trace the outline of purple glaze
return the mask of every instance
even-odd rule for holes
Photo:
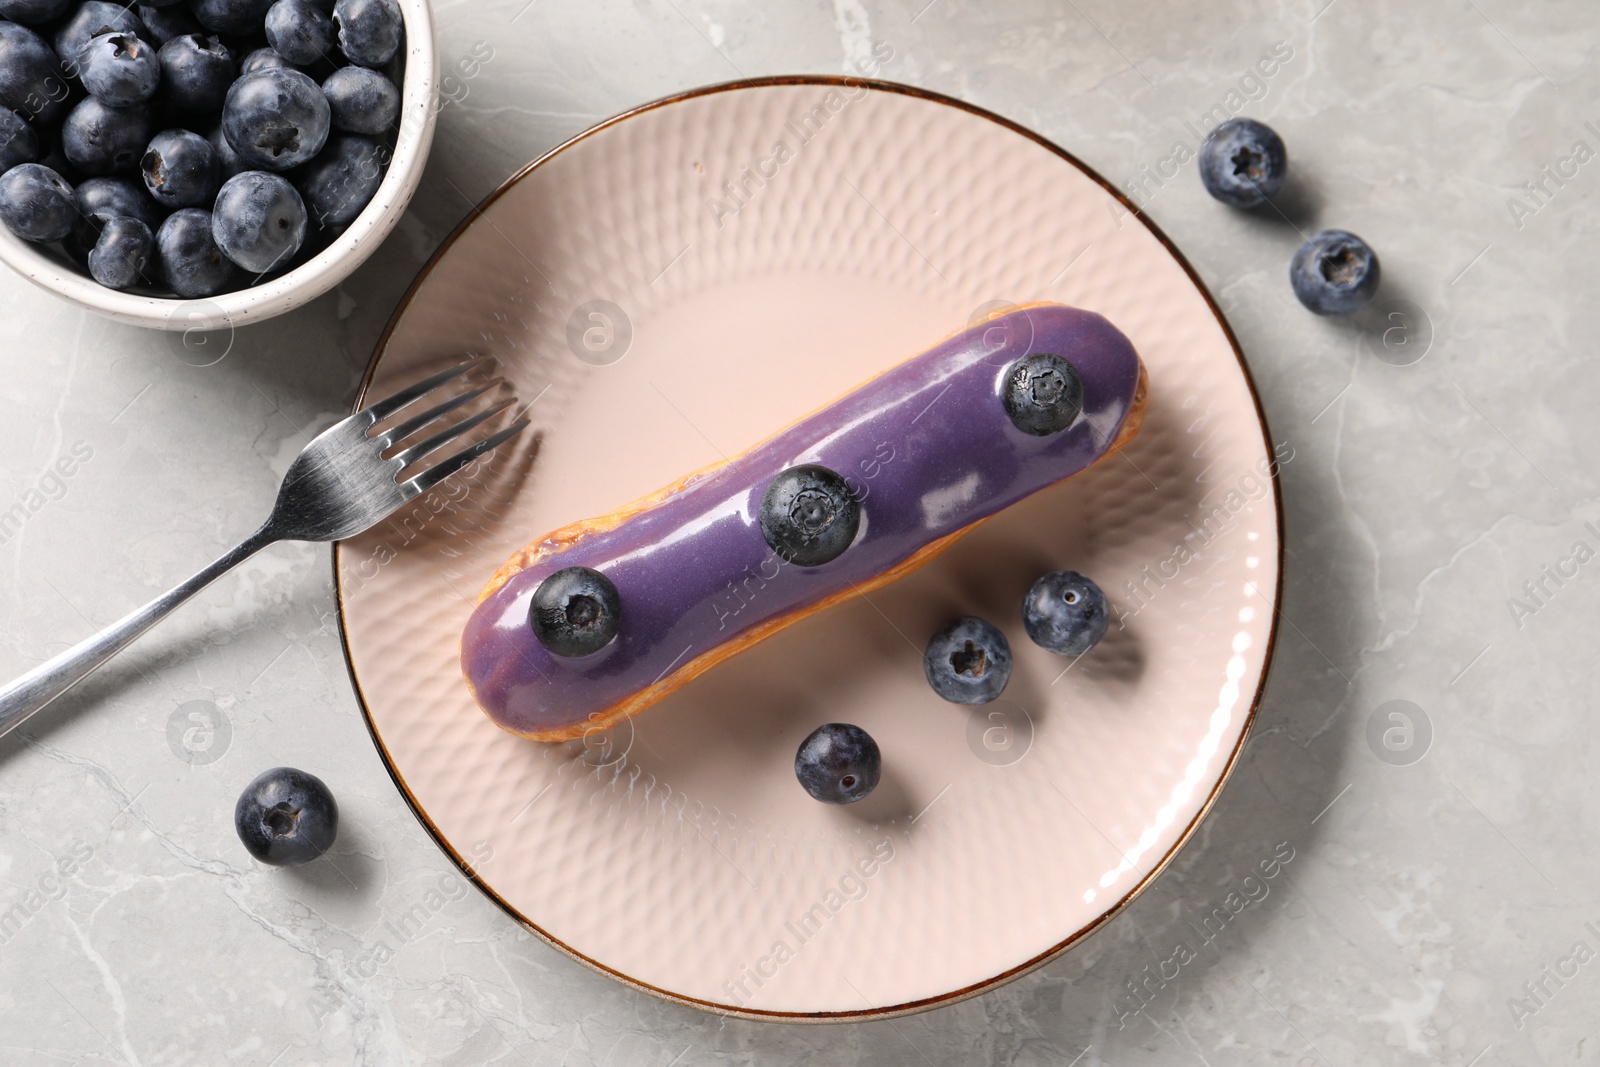
[[[596,533],[516,574],[478,605],[463,632],[461,665],[481,707],[502,728],[528,736],[581,731],[591,714],[600,713],[758,624],[786,616],[895,567],[928,543],[965,527],[1091,465],[1115,438],[1133,404],[1140,364],[1130,341],[1100,315],[1057,305],[1032,305],[984,322],[899,365],[609,531]],[[843,556],[813,569],[782,563],[762,538],[755,514],[767,485],[780,470],[801,463],[819,463],[845,475],[863,500],[861,530]],[[530,597],[546,575],[569,566],[587,566],[605,574],[617,587],[622,604],[620,632],[604,650],[583,658],[555,657],[535,639],[529,623]],[[1077,367],[1084,389],[1083,412],[1068,429],[1046,437],[1028,436],[1010,424],[1000,397],[1005,368],[1014,360],[1037,351],[1057,354]]]

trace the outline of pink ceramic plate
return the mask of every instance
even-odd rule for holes
[[[398,785],[439,844],[504,908],[563,951],[636,987],[702,1007],[757,1017],[874,1018],[952,1002],[1024,973],[1107,921],[1165,865],[1214,799],[1242,747],[1272,648],[1280,572],[1280,523],[1272,451],[1247,373],[1216,306],[1168,242],[1080,162],[1024,130],[962,103],[893,84],[791,77],[711,88],[640,108],[573,139],[508,181],[451,238],[413,287],[373,360],[365,385],[376,396],[468,352],[496,355],[535,419],[538,436],[438,490],[407,515],[338,547],[334,565],[351,670],[373,734]],[[1130,336],[1149,368],[1149,410],[1142,432],[1124,453],[997,516],[905,580],[807,619],[703,676],[629,723],[578,742],[551,746],[502,733],[474,705],[458,673],[458,637],[477,593],[505,556],[547,530],[605,512],[747,446],[996,307],[1041,299],[1100,311]],[[972,709],[941,702],[924,682],[920,652],[929,634],[958,613],[989,617],[1011,638],[1016,670],[1001,700]],[[1074,662],[1032,646],[1020,626],[1019,599],[1039,573],[1072,567],[1097,579],[1123,617],[1097,648]],[[884,781],[865,802],[841,808],[812,802],[791,773],[796,745],[819,723],[843,720],[866,727],[885,753]]]

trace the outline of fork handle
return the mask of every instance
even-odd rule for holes
[[[265,526],[189,579],[70,649],[33,668],[0,691],[0,737],[4,735],[73,686],[218,577],[277,539]]]

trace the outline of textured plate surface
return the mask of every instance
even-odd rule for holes
[[[390,522],[339,547],[335,563],[347,650],[368,721],[395,778],[442,845],[508,910],[576,957],[643,988],[704,1006],[758,1016],[871,1017],[947,1002],[1025,972],[1103,922],[1159,871],[1211,802],[1242,744],[1273,644],[1281,527],[1268,442],[1250,384],[1221,317],[1175,252],[1075,160],[1001,121],[954,102],[884,85],[791,79],[716,88],[641,109],[574,139],[511,181],[460,230],[415,286],[369,370],[369,398],[470,352],[495,355],[531,410],[538,436],[468,471]],[[604,512],[749,445],[997,306],[1053,300],[1103,313],[1130,337],[1148,366],[1151,399],[1143,431],[1125,452],[1004,512],[909,578],[810,618],[708,673],[627,725],[556,747],[506,735],[475,708],[458,673],[458,635],[481,586],[509,553],[554,527]],[[1007,632],[1016,670],[1001,700],[972,710],[938,700],[921,675],[925,639],[954,614],[983,614]],[[1122,616],[1098,648],[1074,662],[1032,646],[1020,625],[1019,599],[1037,574],[1064,567],[1095,577]],[[885,752],[884,781],[866,801],[840,809],[811,802],[790,769],[799,740],[826,720],[859,723]]]

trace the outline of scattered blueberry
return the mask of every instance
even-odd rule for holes
[[[612,641],[619,629],[621,609],[620,599],[614,584],[600,572],[585,567],[570,567],[555,572],[544,579],[534,592],[530,607],[530,624],[538,640],[552,653],[566,657],[580,657],[599,651]]]
[[[262,773],[248,784],[237,801],[234,816],[236,832],[247,850],[257,860],[275,866],[295,866],[321,856],[334,844],[338,826],[338,807],[332,793],[319,777],[291,767],[276,767]]]
[[[1235,207],[1248,208],[1261,204],[1281,190],[1287,174],[1287,156],[1283,141],[1272,129],[1255,120],[1241,117],[1227,120],[1212,130],[1202,144],[1199,154],[1199,172],[1204,187],[1215,199]]]
[[[331,122],[334,129],[359,134],[380,135],[392,128],[399,116],[400,94],[395,85],[384,75],[370,68],[358,66],[349,66],[338,69],[322,83],[322,90],[330,105]]]
[[[764,493],[758,511],[758,519],[763,538],[783,560],[806,567],[820,566],[840,556],[853,542],[859,529],[861,510],[860,502],[840,475],[821,465],[805,464],[783,470],[771,482]]]
[[[228,91],[222,117],[223,131],[241,159],[257,168],[283,171],[310,160],[324,147],[330,128],[330,108],[317,83],[300,71],[287,68],[265,68],[240,77]]]
[[[73,0],[0,0],[0,18],[16,23],[35,25],[51,21],[63,15]]]
[[[0,173],[20,164],[39,161],[39,141],[34,129],[16,113],[8,110],[0,110]]]
[[[146,27],[147,39],[156,44],[158,48],[176,37],[194,34],[204,34],[204,29],[193,16],[188,7],[181,3],[156,5],[147,1],[137,6],[138,15]]]
[[[375,194],[381,182],[388,150],[369,138],[358,135],[339,135],[331,138],[325,148],[307,167],[299,184],[312,218],[323,228],[341,227],[353,221]]]
[[[85,88],[104,103],[114,107],[126,107],[144,103],[153,97],[160,79],[161,69],[156,49],[136,36],[122,33],[107,33],[90,39],[79,54],[79,77]]]
[[[1104,636],[1110,621],[1108,601],[1096,583],[1079,573],[1072,571],[1057,571],[1043,575],[1033,583],[1022,602],[1022,621],[1028,636],[1039,646],[1062,655],[1076,656],[1087,652]]]
[[[213,238],[211,212],[198,208],[185,208],[174,213],[163,222],[156,233],[157,258],[162,279],[177,296],[187,299],[214,295],[232,286],[238,279],[238,269],[217,247]]]
[[[158,55],[162,72],[163,96],[175,107],[181,110],[210,115],[221,111],[230,87],[234,80],[233,54],[218,37],[198,34],[187,34],[171,38],[161,46]]]
[[[70,233],[77,216],[72,187],[55,171],[38,163],[22,163],[0,175],[0,219],[15,236],[34,242],[48,242],[62,239]]]
[[[300,195],[290,183],[280,175],[259,171],[246,171],[226,181],[218,193],[212,210],[213,236],[219,248],[238,265],[259,275],[287,264],[303,243],[307,226],[307,214]]]
[[[220,167],[214,148],[204,137],[185,129],[168,129],[157,134],[150,141],[141,161],[144,182],[152,197],[162,205],[171,208],[196,207],[212,203],[221,184]]]
[[[398,50],[401,38],[403,22],[402,12],[395,0],[336,0],[332,17],[340,47],[351,62],[363,66],[374,67],[386,64]]]
[[[78,74],[79,57],[84,46],[94,37],[110,32],[129,34],[146,39],[146,28],[132,9],[132,4],[113,3],[106,0],[88,0],[79,6],[72,16],[56,30],[53,41],[55,51],[66,73],[75,78]]]
[[[269,46],[265,46],[251,51],[240,64],[240,74],[248,74],[258,70],[270,67],[288,67],[293,66]]]
[[[86,259],[91,276],[102,285],[117,290],[127,289],[136,284],[149,282],[146,272],[154,245],[153,233],[145,223],[136,218],[117,216],[105,220],[96,243]]]
[[[321,60],[332,61],[331,55],[335,47],[334,28],[329,16],[303,0],[277,0],[265,15],[265,33],[272,49],[290,63],[297,66],[309,66]]]
[[[210,32],[219,34],[244,35],[259,33],[267,10],[271,7],[273,0],[189,0],[189,5],[198,21]]]
[[[53,122],[65,109],[70,90],[61,72],[57,54],[43,37],[26,26],[0,20],[0,108],[16,112],[19,116],[43,123]]]
[[[112,107],[92,96],[80,101],[68,115],[63,124],[61,134],[62,147],[67,159],[87,175],[102,175],[135,168],[151,136],[149,109],[143,105],[125,108]]]
[[[1359,310],[1373,298],[1380,282],[1380,266],[1377,254],[1359,237],[1343,230],[1325,230],[1315,235],[1297,250],[1290,265],[1290,280],[1296,296],[1309,310],[1324,315],[1347,315]]]
[[[1039,353],[1019,358],[1006,369],[1003,380],[1003,403],[1009,419],[1020,431],[1035,436],[1046,436],[1067,428],[1077,417],[1082,407],[1083,389],[1080,375],[1067,360],[1052,354]]]
[[[861,800],[877,786],[881,778],[882,760],[879,746],[867,732],[858,726],[846,723],[829,723],[816,728],[798,747],[794,765],[796,777],[809,795],[823,803],[846,804]]]
[[[991,701],[1000,695],[1009,680],[1012,668],[1012,658],[1009,644],[1001,631],[986,620],[972,616],[957,619],[930,638],[924,656],[924,670],[929,684],[938,695],[948,701],[964,704],[979,704]]]

